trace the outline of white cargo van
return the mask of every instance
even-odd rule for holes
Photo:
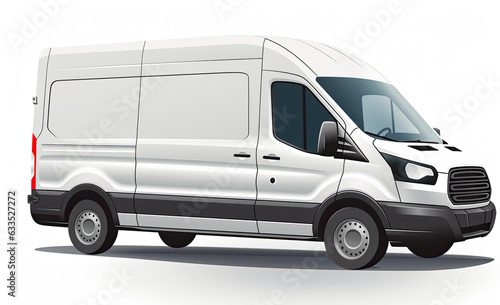
[[[487,235],[493,228],[496,211],[490,199],[491,187],[485,170],[456,147],[448,144],[420,116],[396,89],[374,69],[362,61],[337,49],[319,43],[285,38],[247,37],[238,36],[157,41],[49,49],[42,53],[39,66],[33,133],[33,173],[29,201],[33,218],[40,225],[68,226],[71,240],[79,251],[91,254],[100,253],[112,247],[119,229],[155,231],[168,246],[178,248],[186,246],[199,234],[276,238],[324,241],[327,252],[334,262],[345,268],[358,269],[374,265],[384,256],[389,242],[394,246],[404,246],[420,257],[437,257],[447,252],[454,242]]]

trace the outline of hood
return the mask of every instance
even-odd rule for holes
[[[464,152],[452,145],[446,144],[437,144],[413,142],[395,142],[377,139],[375,139],[373,143],[376,148],[379,152],[388,154],[405,159],[433,166],[438,172],[447,174],[451,168],[466,166],[482,166],[473,155]]]

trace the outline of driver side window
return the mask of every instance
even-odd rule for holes
[[[311,153],[317,153],[318,139],[321,126],[324,121],[330,121],[335,122],[334,118],[308,88],[300,84],[288,82],[274,82],[271,87],[273,120],[273,129],[275,137],[279,140],[298,149]]]

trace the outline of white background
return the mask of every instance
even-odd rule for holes
[[[38,58],[42,49],[49,47],[215,35],[236,34],[288,36],[313,40],[336,46],[348,44],[356,48],[357,55],[375,67],[392,82],[432,126],[441,128],[445,139],[463,150],[474,152],[484,163],[493,185],[495,202],[500,184],[500,167],[498,163],[498,123],[500,88],[499,83],[477,89],[486,80],[500,82],[499,6],[496,1],[403,1],[394,7],[388,0],[366,1],[275,1],[253,0],[157,1],[91,1],[61,0],[57,7],[51,6],[48,19],[40,4],[52,1],[4,1],[0,14],[1,24],[1,104],[0,197],[5,203],[1,210],[0,287],[2,304],[145,304],[168,303],[275,304],[343,303],[390,304],[464,304],[499,303],[500,228],[485,238],[455,244],[448,254],[438,259],[426,260],[417,258],[404,249],[390,247],[386,256],[376,267],[362,271],[341,270],[331,262],[315,258],[315,254],[324,255],[322,243],[198,236],[190,247],[176,251],[166,248],[155,233],[120,232],[115,248],[101,256],[78,255],[73,249],[65,228],[39,226],[32,221],[25,198],[30,189],[30,169],[32,113],[31,97],[35,95]],[[6,208],[8,188],[18,189],[19,249],[18,296],[15,300],[7,297]],[[29,34],[22,30],[37,19]],[[12,37],[22,38],[21,44],[12,43]],[[116,273],[126,273],[126,278],[117,277]]]

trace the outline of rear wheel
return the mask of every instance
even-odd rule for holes
[[[426,244],[421,244],[409,245],[408,248],[411,252],[420,257],[425,258],[435,258],[440,256],[444,254],[452,247],[453,243],[454,242],[446,242],[442,243]]]
[[[102,207],[97,203],[91,200],[86,199],[77,203],[71,212],[69,218],[68,227],[70,238],[75,248],[81,252],[88,254],[96,254],[104,252],[112,246],[116,239],[118,231],[112,222],[112,220],[108,218]]]
[[[158,232],[160,237],[164,243],[170,247],[175,248],[182,248],[187,246],[193,241],[196,236],[196,234],[192,233],[181,232],[177,232],[161,231],[162,232]]]
[[[379,262],[385,254],[388,246],[388,241],[384,230],[378,226],[373,218],[366,212],[358,208],[349,207],[343,208],[332,215],[327,223],[325,230],[324,239],[326,250],[332,260],[341,267],[348,269],[362,269],[370,267]]]

